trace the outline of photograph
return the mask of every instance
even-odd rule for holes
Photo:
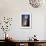
[[[32,29],[32,13],[28,12],[22,12],[20,15],[20,28],[23,29]]]
[[[26,15],[22,14],[22,26],[25,27],[29,27],[30,25],[30,15],[28,14]]]

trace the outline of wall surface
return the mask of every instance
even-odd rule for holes
[[[28,0],[0,0],[0,20],[2,16],[3,18],[4,16],[8,17],[12,17],[13,18],[12,22],[13,20],[12,25],[10,31],[7,32],[11,35],[12,35],[13,38],[14,36],[14,40],[16,37],[16,40],[28,40],[30,38],[28,37],[32,37],[35,33],[36,34],[38,39],[41,40],[46,40],[46,34],[45,36],[46,32],[45,34],[46,30],[46,27],[45,29],[46,26],[45,27],[46,22],[45,23],[46,19],[45,21],[46,16],[45,18],[46,14],[46,8],[32,8],[30,5]],[[32,13],[32,29],[22,29],[20,25],[21,25],[20,22],[21,18],[19,17],[22,15],[19,15],[23,12],[28,12]],[[4,39],[4,37],[2,37],[4,33],[2,32],[4,31],[0,31],[0,36],[1,34],[0,39]],[[1,29],[0,28],[0,30],[1,30]],[[3,33],[3,34],[2,35],[2,33]]]

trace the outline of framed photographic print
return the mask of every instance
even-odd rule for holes
[[[32,14],[27,12],[26,13],[22,13],[21,16],[21,28],[25,28],[23,29],[27,28],[25,29],[29,28],[32,29]]]
[[[22,14],[22,26],[25,27],[29,27],[30,25],[30,15],[28,14],[26,15]]]

